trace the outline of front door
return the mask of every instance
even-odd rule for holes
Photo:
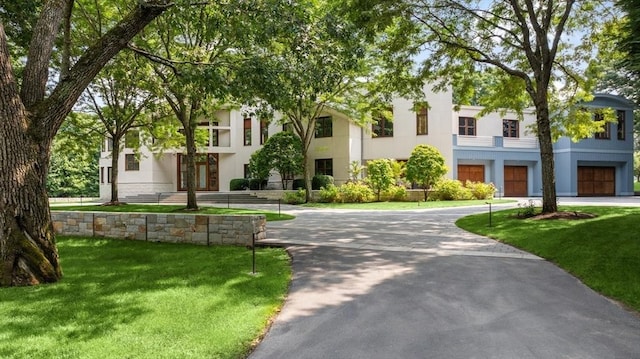
[[[196,191],[219,191],[219,180],[218,173],[219,169],[217,153],[210,153],[208,154],[197,154],[195,160],[196,184]],[[178,159],[178,166],[179,170],[178,175],[179,190],[183,191],[187,190],[186,185],[186,155],[179,154]]]

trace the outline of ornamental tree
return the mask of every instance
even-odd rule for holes
[[[406,174],[407,180],[416,184],[422,188],[424,195],[424,200],[427,201],[428,197],[428,193],[432,186],[443,176],[447,173],[448,169],[445,164],[444,158],[435,146],[421,144],[414,148],[407,162],[406,169]]]
[[[393,185],[395,180],[393,171],[389,159],[375,159],[367,162],[366,169],[367,167],[367,182],[376,195],[378,201],[380,201],[381,193],[389,189]]]
[[[577,130],[582,134],[596,132],[603,123],[593,124],[591,114],[580,108],[580,104],[591,99],[594,81],[598,73],[595,66],[598,42],[592,39],[616,14],[607,1],[504,0],[500,1],[456,0],[352,0],[345,3],[348,12],[364,27],[369,29],[372,39],[380,42],[386,63],[390,69],[412,69],[416,66],[412,59],[419,63],[415,77],[438,82],[438,88],[449,88],[455,80],[469,87],[474,81],[465,81],[466,75],[489,70],[496,78],[491,93],[492,100],[484,104],[486,112],[509,108],[520,114],[529,106],[535,108],[536,116],[535,132],[540,146],[543,201],[542,212],[557,212],[553,140],[564,132],[575,138],[570,131]]]

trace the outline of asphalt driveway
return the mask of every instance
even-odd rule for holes
[[[294,277],[286,303],[269,332],[249,358],[640,358],[640,317],[596,293],[556,266],[541,259],[484,237],[473,235],[457,229],[453,223],[455,218],[487,208],[465,208],[401,212],[365,212],[302,210],[295,221],[273,223],[268,226],[268,241],[286,244],[292,254]]]

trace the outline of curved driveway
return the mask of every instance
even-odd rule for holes
[[[453,225],[455,218],[488,208],[455,208],[447,209],[396,212],[316,210],[301,210],[294,221],[269,223],[267,242],[285,244],[292,255],[294,276],[286,303],[270,330],[249,358],[640,358],[640,318],[596,293],[562,270],[539,258],[498,242],[462,231]]]

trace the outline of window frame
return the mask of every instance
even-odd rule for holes
[[[458,135],[463,136],[476,136],[477,134],[477,122],[476,118],[472,117],[460,116],[458,118]],[[460,123],[464,120],[464,124]],[[470,134],[469,132],[474,132]],[[473,131],[468,131],[471,130]],[[465,133],[460,133],[463,132]]]
[[[252,138],[252,119],[250,118],[244,118],[243,123],[243,138],[244,146],[251,146],[252,141],[251,136]]]
[[[503,137],[506,138],[519,138],[520,136],[519,125],[519,121],[514,119],[503,119]],[[515,136],[512,136],[512,131],[515,131]]]
[[[428,108],[425,106],[421,106],[416,113],[416,135],[428,135],[428,131],[429,127],[428,122]]]
[[[137,158],[135,154],[125,154],[125,171],[139,171],[140,163]]]
[[[604,131],[600,132],[596,132],[594,135],[594,139],[599,140],[610,140],[611,138],[611,123],[607,122],[604,125]],[[601,121],[604,119],[604,115],[600,112],[596,112],[594,115],[594,120],[597,121]]]
[[[333,125],[332,116],[321,116],[316,119],[315,133],[314,136],[316,138],[328,138],[333,136]]]
[[[260,145],[264,145],[267,141],[269,137],[269,123],[267,120],[261,119],[260,122]]]
[[[623,141],[627,140],[626,139],[626,111],[622,110],[617,110],[617,120],[618,118],[617,125],[617,139]]]
[[[314,164],[314,174],[317,175],[326,175],[333,176],[333,158],[323,158],[319,159],[315,159]]]
[[[372,124],[372,133],[374,134],[373,138],[389,138],[394,137],[394,131],[393,120],[385,118],[382,114],[375,114],[374,117],[377,121]],[[388,111],[391,112],[393,118],[393,108],[389,108]]]
[[[107,168],[107,182],[108,184],[112,183],[112,167],[110,166],[108,167]]]

